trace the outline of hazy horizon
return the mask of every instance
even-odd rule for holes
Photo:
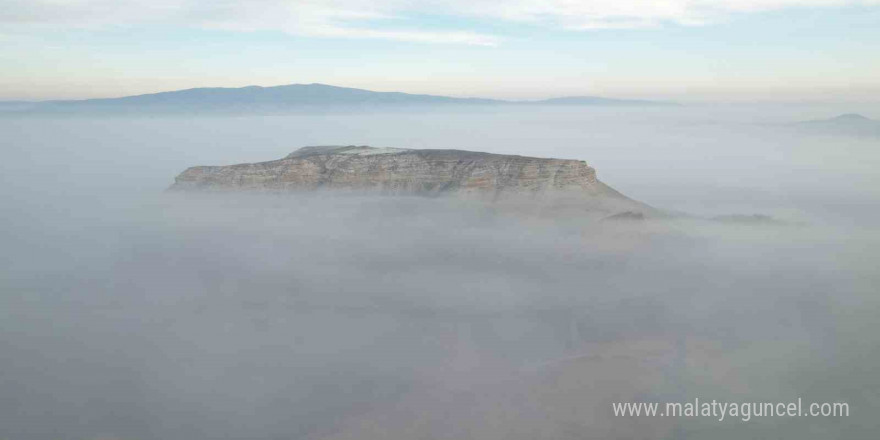
[[[22,0],[1,0],[0,41],[0,100],[78,99],[123,96],[200,87],[234,87],[316,82],[371,90],[506,99],[534,99],[578,95],[698,102],[880,102],[880,59],[874,49],[880,45],[880,4],[875,0],[777,0],[697,2],[682,0],[664,2],[531,0],[442,2],[389,0],[366,2],[355,0],[321,0],[306,2],[271,0],[252,5],[229,2],[207,5],[189,0],[170,0],[162,3]]]
[[[129,95],[121,95],[105,96],[86,98],[55,98],[35,100],[0,100],[0,102],[38,102],[68,100],[73,101],[95,99],[111,99],[175,92],[204,89],[242,89],[258,87],[261,88],[272,88],[288,86],[328,86],[338,88],[361,90],[376,92],[402,93],[414,95],[437,96],[459,98],[465,98],[490,99],[499,101],[514,102],[525,102],[540,101],[549,99],[571,97],[593,97],[617,99],[617,98],[593,95],[568,95],[560,96],[558,95],[548,96],[544,98],[522,99],[508,98],[489,98],[482,96],[466,96],[444,95],[428,93],[409,92],[400,90],[372,90],[317,82],[315,83],[292,83],[265,85],[249,84],[241,86],[218,86],[210,87],[206,86],[190,87],[182,89],[164,90],[160,90]],[[673,102],[671,101],[655,101],[658,102]]]
[[[379,92],[394,92],[418,95],[440,96],[465,99],[472,98],[518,102],[539,101],[558,98],[573,97],[593,97],[626,100],[642,100],[675,103],[689,105],[732,105],[737,106],[760,105],[808,105],[875,106],[880,105],[880,87],[854,93],[848,90],[831,91],[820,96],[794,95],[763,97],[755,95],[733,97],[721,97],[713,96],[701,97],[697,94],[653,93],[624,92],[616,94],[605,94],[595,90],[577,89],[565,92],[513,90],[502,92],[488,90],[483,93],[469,93],[456,89],[405,89],[389,84],[382,84],[377,88],[372,88],[368,85],[316,82],[254,83],[253,82],[232,83],[188,84],[181,88],[137,88],[127,92],[122,91],[109,93],[95,94],[84,88],[57,95],[35,96],[11,96],[7,98],[0,98],[0,102],[24,102],[33,103],[49,101],[69,101],[96,99],[110,99],[198,89],[208,89],[212,88],[231,89],[254,87],[268,88],[291,85],[317,84]]]

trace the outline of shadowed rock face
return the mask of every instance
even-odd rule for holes
[[[629,199],[599,181],[594,170],[583,161],[539,158],[454,150],[423,150],[369,147],[365,146],[322,146],[301,148],[281,160],[226,166],[200,166],[187,169],[177,177],[171,189],[306,191],[324,189],[379,192],[385,194],[433,195],[453,194],[473,196],[495,200],[518,198],[546,200],[587,200],[612,199],[618,203],[642,211],[650,208]],[[617,211],[609,206],[607,210]]]

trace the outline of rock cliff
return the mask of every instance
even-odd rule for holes
[[[644,212],[652,208],[627,198],[598,180],[595,171],[583,161],[539,158],[455,150],[428,150],[385,148],[362,146],[322,146],[302,148],[279,160],[226,166],[200,166],[189,168],[176,177],[172,190],[245,190],[306,191],[325,189],[376,192],[384,194],[436,195],[453,194],[495,200],[527,200],[558,203],[568,202],[582,205],[588,201],[593,208],[614,212],[624,210]]]

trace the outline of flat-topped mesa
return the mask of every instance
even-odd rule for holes
[[[563,197],[611,198],[647,207],[629,199],[599,181],[593,168],[580,160],[549,159],[456,150],[427,150],[388,148],[376,148],[365,146],[319,146],[302,148],[279,160],[258,163],[223,166],[201,166],[189,168],[177,176],[171,189],[303,191],[325,189],[379,192],[385,194],[403,194],[426,195],[456,194],[486,196],[494,200],[517,196],[545,199]]]

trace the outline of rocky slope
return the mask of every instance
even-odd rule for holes
[[[496,201],[528,200],[532,202],[573,205],[609,212],[629,211],[650,212],[651,208],[624,196],[597,179],[595,170],[583,161],[539,158],[455,150],[424,150],[368,147],[364,146],[322,146],[301,148],[281,160],[225,166],[200,166],[189,168],[176,177],[172,190],[243,190],[306,191],[325,189],[377,192],[385,194],[438,195],[452,194]]]

